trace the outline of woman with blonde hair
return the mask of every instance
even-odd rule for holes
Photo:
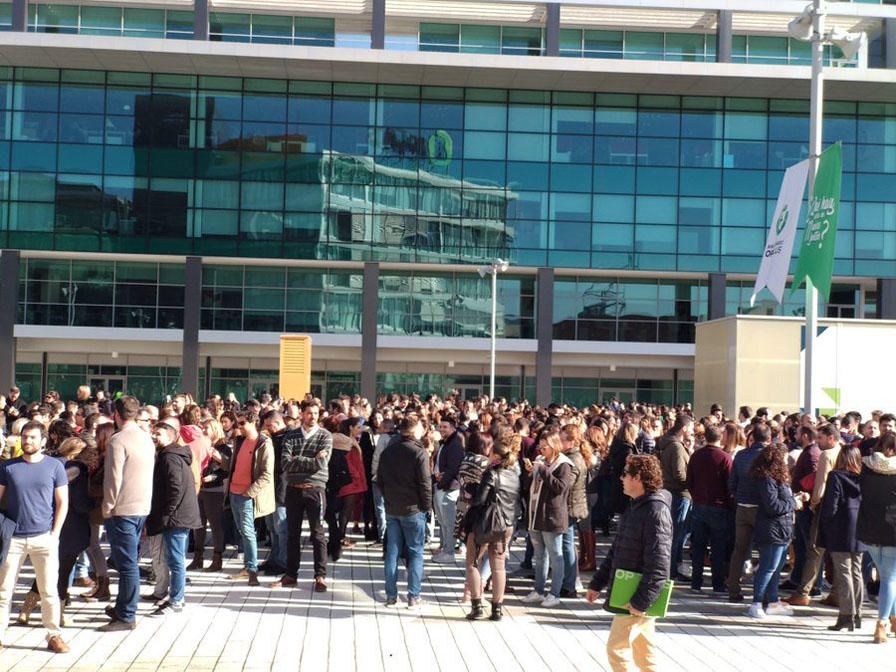
[[[194,558],[187,570],[202,569],[206,537],[206,524],[211,527],[213,550],[212,560],[209,566],[203,569],[207,572],[222,571],[224,546],[224,505],[226,493],[225,488],[231,452],[222,424],[216,419],[201,420],[202,433],[209,439],[212,447],[211,458],[201,476],[201,486],[198,496],[200,518],[202,525],[194,531]]]

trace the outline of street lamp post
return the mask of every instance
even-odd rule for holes
[[[478,272],[483,279],[487,275],[491,275],[491,318],[490,341],[490,374],[489,397],[490,401],[494,401],[495,391],[496,349],[496,325],[497,303],[497,277],[498,273],[507,271],[509,267],[509,262],[501,259],[496,259],[491,265],[487,266],[479,267]]]
[[[811,4],[806,6],[802,14],[789,23],[788,32],[793,38],[811,42],[810,132],[809,162],[808,179],[810,204],[813,195],[816,172],[822,151],[824,86],[823,52],[826,42],[839,47],[847,59],[851,58],[861,49],[864,33],[848,33],[838,29],[825,34],[825,18],[826,4],[824,0],[812,0]],[[805,324],[804,391],[804,412],[814,413],[816,408],[814,380],[814,348],[817,335],[818,315],[818,291],[808,274],[806,278]]]

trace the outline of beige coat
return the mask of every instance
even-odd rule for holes
[[[274,474],[274,454],[273,444],[270,438],[263,434],[258,434],[258,443],[253,456],[252,473],[252,483],[244,496],[253,498],[254,510],[254,517],[259,518],[271,514],[276,510]],[[234,447],[228,470],[228,479],[232,477],[238,454],[243,442],[243,438],[239,438]]]
[[[102,514],[104,519],[116,516],[146,516],[150,512],[156,451],[149,434],[141,429],[134,423],[130,423],[112,437],[105,456],[104,469]]]

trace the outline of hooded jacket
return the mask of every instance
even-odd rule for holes
[[[863,459],[863,467],[860,479],[862,498],[858,516],[857,531],[857,539],[865,544],[896,547],[896,456],[887,457],[877,452]]]
[[[843,471],[832,471],[828,477],[825,493],[820,510],[819,531],[820,539],[818,546],[832,552],[857,553],[864,552],[866,547],[857,540],[857,527],[859,510],[862,499],[859,475]]]
[[[618,568],[643,574],[641,581],[629,604],[639,611],[644,612],[656,601],[665,582],[669,577],[672,540],[671,494],[664,489],[631,500],[619,523],[618,531],[612,546],[605,559],[594,575],[588,589],[599,591],[608,586]],[[616,613],[628,613],[610,606],[611,585],[603,609]]]
[[[190,448],[175,443],[164,448],[157,456],[153,474],[153,487],[151,509],[146,521],[147,535],[158,535],[166,530],[178,528],[195,529],[202,526],[192,470],[193,455]]]
[[[191,465],[196,484],[197,493],[201,486],[202,480],[201,476],[205,473],[211,458],[212,445],[210,439],[203,434],[202,430],[198,426],[192,425],[186,425],[181,427],[179,435],[182,441],[191,451],[193,458]]]

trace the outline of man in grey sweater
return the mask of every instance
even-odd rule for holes
[[[130,395],[116,399],[114,406],[114,419],[119,430],[112,438],[105,456],[102,511],[113,560],[119,574],[119,589],[115,605],[107,607],[106,612],[112,622],[99,629],[103,631],[131,630],[136,627],[136,612],[139,599],[139,540],[151,505],[155,450],[150,435],[135,423],[140,407],[138,400]]]
[[[302,406],[302,425],[299,429],[288,431],[284,434],[281,444],[281,464],[285,493],[287,537],[286,571],[280,580],[272,584],[271,588],[292,587],[296,586],[301,552],[301,530],[303,519],[307,517],[313,546],[315,586],[315,592],[326,592],[327,542],[323,525],[325,509],[329,459],[332,451],[332,434],[318,425],[320,409],[314,401],[303,401]]]

